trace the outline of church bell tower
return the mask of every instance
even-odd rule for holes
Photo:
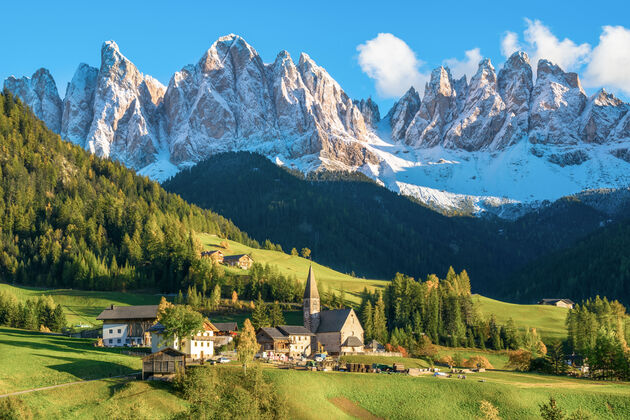
[[[309,330],[314,333],[317,331],[320,323],[320,298],[317,287],[311,264],[309,268],[308,277],[306,282],[306,286],[303,299],[303,306],[304,326]]]

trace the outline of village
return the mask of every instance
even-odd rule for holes
[[[459,379],[466,379],[466,374],[485,371],[484,363],[477,363],[467,368],[457,368],[447,361],[443,368],[437,367],[424,368],[407,367],[399,361],[403,354],[393,349],[388,349],[374,338],[368,343],[364,343],[364,331],[358,316],[353,309],[322,310],[318,288],[312,265],[308,271],[303,298],[303,325],[280,325],[273,327],[261,327],[255,331],[256,349],[254,358],[277,368],[300,370],[407,374],[411,376],[430,375],[442,378],[450,378],[455,373]],[[111,306],[100,313],[97,319],[103,322],[102,337],[98,339],[96,346],[148,348],[151,353],[143,357],[141,379],[146,380],[172,380],[178,370],[206,364],[230,363],[238,359],[233,342],[239,338],[238,322],[213,322],[205,317],[201,329],[182,339],[175,334],[167,334],[167,329],[160,321],[160,305],[122,306]],[[249,268],[253,261],[248,255],[240,255],[227,259],[219,250],[204,254],[216,263],[228,263],[244,269]],[[387,363],[357,363],[343,362],[340,356],[371,355],[390,358],[399,362]],[[573,302],[567,299],[543,299],[538,304],[572,308]]]

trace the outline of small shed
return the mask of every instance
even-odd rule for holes
[[[170,375],[175,373],[178,367],[185,368],[185,354],[177,350],[170,347],[167,347],[155,353],[150,354],[142,359],[142,378],[143,380],[150,376],[161,375]]]

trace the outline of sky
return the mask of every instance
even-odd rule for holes
[[[59,1],[4,2],[0,7],[3,16],[0,34],[0,78],[29,76],[41,67],[47,67],[55,78],[61,97],[80,62],[100,66],[100,47],[105,40],[115,40],[123,53],[145,74],[150,74],[166,85],[173,74],[187,64],[196,62],[218,37],[231,33],[240,35],[257,50],[265,62],[272,62],[281,50],[287,50],[297,62],[300,52],[305,52],[332,75],[352,98],[373,98],[380,105],[382,115],[412,84],[421,92],[433,68],[447,63],[455,76],[473,76],[480,58],[489,57],[498,70],[508,55],[518,49],[525,50],[535,62],[540,58],[548,58],[565,69],[578,72],[589,94],[603,86],[628,101],[630,94],[630,1],[543,1],[531,0],[524,2],[488,1],[469,2],[411,1],[323,1],[312,2],[278,1],[202,2],[128,1],[101,2]]]

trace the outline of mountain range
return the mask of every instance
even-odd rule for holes
[[[497,72],[488,58],[481,61],[474,77],[454,79],[446,66],[434,69],[422,95],[412,86],[382,119],[377,105],[370,99],[352,100],[327,72],[303,52],[296,63],[286,51],[280,52],[273,63],[264,63],[258,52],[237,34],[219,38],[196,64],[186,66],[172,76],[167,87],[150,76],[142,74],[112,40],[102,44],[100,69],[81,63],[68,86],[62,101],[50,72],[41,68],[30,77],[5,79],[4,87],[22,99],[54,132],[98,155],[114,159],[160,182],[216,153],[242,150],[259,152],[278,164],[306,172],[320,169],[360,171],[393,191],[414,197],[429,206],[442,210],[469,208],[471,213],[489,211],[505,217],[515,217],[549,200],[595,188],[616,188],[629,186],[630,175],[630,105],[603,90],[588,97],[577,76],[544,59],[537,63],[535,75],[526,53],[514,53]]]

